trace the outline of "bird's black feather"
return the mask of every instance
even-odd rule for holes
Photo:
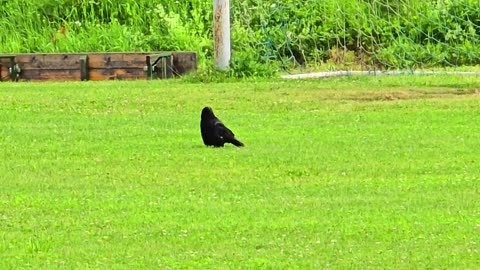
[[[219,147],[223,147],[225,143],[229,143],[233,144],[238,147],[244,146],[244,144],[235,138],[234,133],[228,128],[214,115],[213,110],[209,107],[204,107],[201,114],[201,120],[200,125],[202,138],[205,145],[210,146]]]

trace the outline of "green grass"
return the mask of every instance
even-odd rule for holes
[[[154,81],[58,83],[0,83],[0,269],[240,269],[476,269],[480,264],[480,202],[479,198],[480,100],[478,93],[479,77],[420,76],[416,77],[352,77],[305,81],[247,81],[211,84],[198,84],[179,81]],[[206,105],[212,106],[215,112],[247,146],[239,149],[229,145],[221,149],[203,147],[199,130],[200,110]]]

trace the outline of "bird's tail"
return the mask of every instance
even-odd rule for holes
[[[233,138],[231,143],[236,146],[239,147],[243,147],[244,145],[244,144],[235,138]]]

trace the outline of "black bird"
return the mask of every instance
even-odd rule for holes
[[[225,143],[229,143],[233,144],[238,147],[244,146],[244,144],[235,138],[234,133],[228,128],[214,115],[213,110],[209,107],[204,107],[201,114],[201,120],[200,125],[202,138],[205,145],[210,146],[219,147],[223,147]]]

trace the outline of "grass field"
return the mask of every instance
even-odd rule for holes
[[[477,269],[480,265],[480,103],[480,77],[417,76],[413,77],[386,77],[352,77],[305,81],[246,81],[209,84],[188,83],[180,81],[128,81],[61,83],[0,83],[0,269],[364,269]],[[211,105],[218,116],[247,147],[206,148],[202,143],[199,130],[200,112],[204,105]]]

